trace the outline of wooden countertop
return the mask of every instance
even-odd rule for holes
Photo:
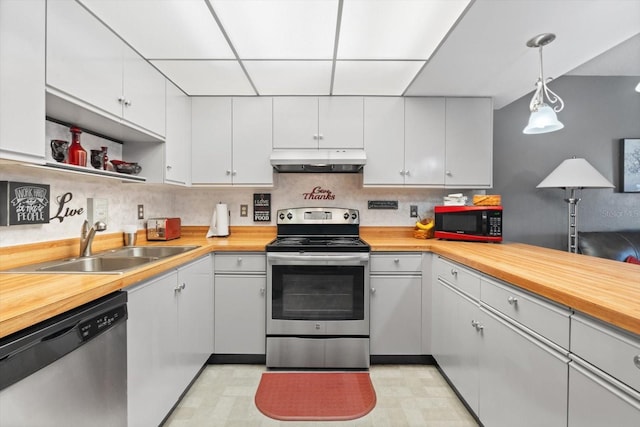
[[[636,334],[640,334],[640,266],[517,243],[488,244],[415,239],[410,227],[361,227],[361,237],[372,246],[372,251],[427,251],[436,253],[474,269],[550,299]],[[182,238],[166,242],[139,242],[151,245],[199,245],[197,249],[129,271],[120,275],[58,274],[0,274],[0,338],[112,292],[130,286],[210,252],[232,251],[264,251],[265,245],[275,237],[275,227],[232,227],[230,237],[205,238],[207,227],[184,227]],[[63,258],[59,243],[49,244],[22,245],[18,247],[0,248],[1,268],[6,269],[24,262],[27,253],[40,255],[39,260]],[[106,237],[95,245],[97,251],[122,245],[120,239]],[[68,247],[76,249],[77,239],[68,239]]]

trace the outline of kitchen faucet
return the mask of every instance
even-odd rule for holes
[[[82,226],[81,232],[80,243],[80,257],[86,257],[91,256],[91,246],[96,232],[106,230],[107,226],[104,222],[98,221],[90,228],[87,220],[85,220]]]

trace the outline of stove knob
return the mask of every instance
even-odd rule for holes
[[[352,214],[351,216],[353,220],[357,219],[357,215],[356,213],[352,213]]]
[[[345,220],[348,220],[349,219],[349,215],[346,211],[343,216]]]
[[[284,220],[285,216],[284,213],[280,213],[279,216],[280,219],[283,220]]]
[[[293,216],[291,212],[290,211],[287,215],[287,217],[290,221],[293,217]]]

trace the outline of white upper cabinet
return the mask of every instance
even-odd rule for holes
[[[45,157],[45,98],[44,94],[45,74],[45,1],[1,0],[0,5],[0,153],[0,158],[42,163]]]
[[[389,185],[444,186],[445,122],[445,98],[397,98],[389,97],[387,98],[365,98],[365,148],[367,155],[367,162],[364,168],[363,184],[371,186]]]
[[[446,152],[445,183],[446,187],[472,188],[492,188],[493,131],[493,107],[491,98],[446,98]]]
[[[440,186],[444,184],[445,135],[445,98],[405,98],[405,165],[404,172],[405,184],[412,185],[429,185]]]
[[[47,62],[46,83],[50,92],[113,120],[126,120],[127,124],[139,127],[162,137],[165,131],[165,88],[164,77],[76,2],[66,1],[53,1],[47,3]]]
[[[233,98],[233,146],[231,175],[233,184],[248,185],[260,185],[273,186],[273,169],[269,160],[272,144],[272,99],[261,97]]]
[[[192,184],[231,184],[231,176],[226,174],[226,171],[231,169],[232,157],[232,97],[193,97],[192,102],[192,139],[191,178]]]
[[[363,184],[369,186],[381,186],[390,185],[463,188],[490,188],[492,184],[492,156],[493,150],[492,119],[492,101],[488,98],[450,98],[409,97],[405,98],[365,98],[364,138],[367,162],[364,168]]]
[[[167,81],[166,114],[165,169],[165,182],[187,185],[191,183],[191,99],[187,96],[171,82]]]
[[[398,97],[366,97],[364,101],[364,146],[368,160],[363,170],[363,184],[368,185],[400,185],[404,184],[405,141],[404,126],[405,104],[404,98]]]
[[[274,97],[273,102],[273,148],[314,149],[344,149],[363,148],[363,97]]]
[[[191,177],[193,185],[250,185],[273,186],[273,170],[269,160],[272,144],[272,98],[252,97],[240,98],[197,97],[192,99],[192,136]]]

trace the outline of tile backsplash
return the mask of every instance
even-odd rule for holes
[[[82,222],[87,218],[87,198],[108,199],[107,233],[122,231],[126,225],[136,224],[139,229],[144,229],[148,218],[162,216],[181,217],[183,225],[209,225],[215,205],[220,202],[228,204],[231,215],[230,226],[275,225],[275,212],[279,209],[294,207],[342,207],[359,209],[362,226],[411,226],[416,220],[409,216],[409,205],[417,205],[420,216],[432,216],[433,205],[440,204],[444,195],[459,190],[398,188],[374,188],[362,187],[362,174],[275,174],[273,188],[230,187],[226,188],[192,188],[153,184],[122,182],[116,179],[83,175],[50,169],[8,164],[2,166],[1,180],[49,184],[51,189],[50,224],[0,227],[0,246],[10,246],[19,244],[79,237]],[[253,193],[271,193],[271,223],[253,221]],[[118,143],[105,140],[89,134],[83,134],[81,141],[86,150],[108,144],[111,158],[119,158],[121,147]],[[47,121],[47,139],[71,139],[67,128]],[[368,200],[392,200],[398,202],[398,210],[368,210]],[[137,207],[144,204],[145,220],[137,220]],[[240,204],[249,205],[248,217],[240,217]],[[468,197],[479,191],[465,191]]]

